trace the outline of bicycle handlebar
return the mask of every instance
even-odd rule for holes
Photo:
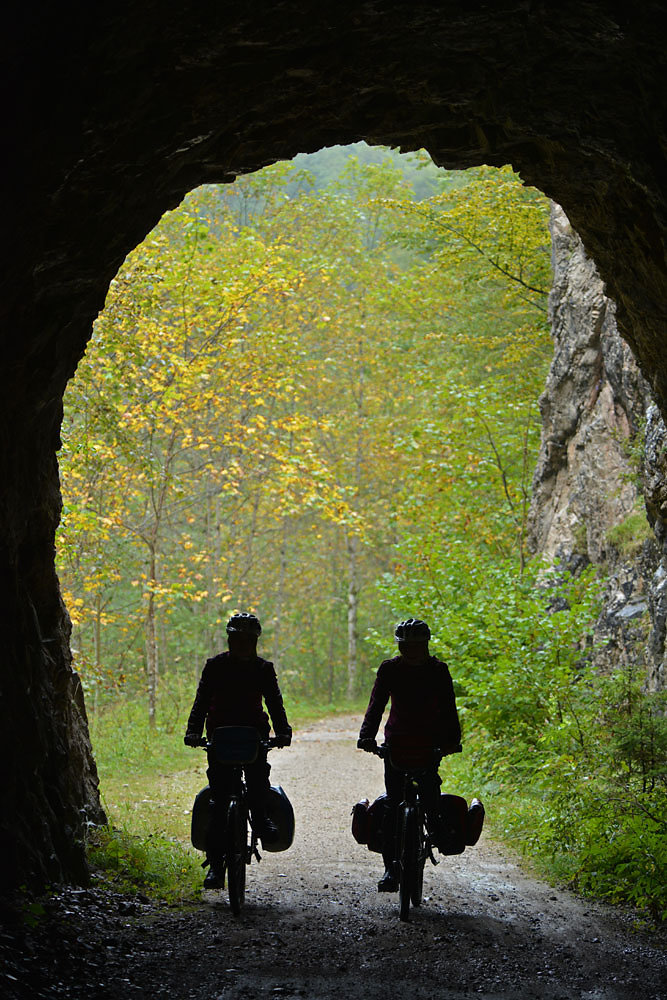
[[[442,758],[449,755],[462,752],[462,745],[459,744],[446,750],[444,750],[438,747],[433,748],[433,758]],[[390,748],[387,744],[377,745],[370,748],[366,751],[378,756],[382,759],[386,759],[390,754]]]
[[[285,746],[280,738],[273,736],[275,737],[270,737],[265,740],[259,740],[259,746],[267,750],[267,751],[276,748],[281,748]],[[205,736],[201,736],[196,743],[191,743],[185,744],[197,748],[208,750],[212,749],[213,745],[211,741]]]

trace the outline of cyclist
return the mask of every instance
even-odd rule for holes
[[[260,622],[255,615],[244,612],[232,615],[227,623],[228,650],[208,659],[203,670],[187,725],[184,741],[187,746],[198,746],[205,723],[209,739],[218,726],[254,726],[263,740],[267,739],[270,731],[269,715],[279,746],[290,746],[292,736],[273,664],[257,655],[257,641],[262,631]],[[212,809],[205,863],[210,865],[204,884],[207,889],[221,887],[219,846],[221,842],[233,768],[212,759],[209,753],[208,779],[211,790]],[[270,786],[269,778],[270,770],[266,748],[260,748],[256,761],[244,767],[253,827],[264,844],[275,842],[278,831],[265,812]],[[263,711],[263,700],[269,713]]]
[[[438,837],[440,826],[440,779],[438,771],[440,760],[434,751],[444,754],[452,752],[460,745],[461,734],[452,681],[447,664],[429,653],[430,628],[423,620],[410,618],[396,625],[395,634],[399,655],[380,664],[359,735],[358,748],[372,752],[376,747],[376,737],[386,705],[391,699],[391,708],[384,732],[385,742],[398,759],[401,753],[409,756],[412,763],[419,761],[421,772],[418,781],[420,797],[424,805],[430,827]],[[382,828],[385,871],[378,884],[378,891],[398,891],[398,881],[393,869],[396,816],[402,792],[402,774],[385,757],[384,774],[387,797],[385,815]]]

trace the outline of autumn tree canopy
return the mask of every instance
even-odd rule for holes
[[[358,691],[360,677],[378,659],[368,636],[390,634],[387,617],[414,610],[400,605],[457,550],[463,562],[493,555],[522,565],[527,493],[539,432],[537,405],[550,349],[544,309],[549,280],[548,205],[507,169],[452,174],[429,167],[429,196],[417,199],[413,182],[420,166],[386,154],[369,163],[354,157],[325,184],[299,165],[278,164],[226,187],[200,187],[169,215],[128,258],[114,281],[85,358],[67,394],[62,468],[65,508],[59,538],[59,568],[73,624],[76,663],[95,704],[123,691],[147,691],[150,717],[155,718],[159,682],[189,688],[207,656],[220,647],[225,618],[236,608],[257,611],[265,625],[264,650],[280,667],[284,687],[301,696],[325,700]]]

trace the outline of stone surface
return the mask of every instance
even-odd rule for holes
[[[621,339],[617,329],[614,305],[605,294],[604,284],[561,208],[553,205],[551,225],[554,267],[554,282],[550,298],[550,316],[554,341],[554,356],[540,405],[543,425],[542,442],[534,479],[530,523],[530,547],[552,560],[561,556],[567,560],[577,553],[598,564],[607,559],[607,532],[632,513],[638,498],[638,469],[633,477],[629,453],[630,443],[639,431],[652,396],[627,345]]]
[[[642,471],[647,514],[654,533],[659,558],[652,572],[648,589],[650,620],[650,629],[646,650],[648,687],[653,690],[664,690],[667,686],[667,429],[657,406],[653,404],[648,408]]]
[[[617,327],[614,303],[606,296],[604,285],[561,207],[552,206],[554,281],[549,303],[555,352],[540,405],[543,423],[541,448],[534,477],[529,524],[529,547],[550,562],[560,560],[575,573],[586,563],[603,564],[610,576],[595,636],[598,662],[602,670],[629,659],[640,664],[650,689],[664,688],[667,627],[667,431],[651,393]],[[612,530],[635,515],[637,543],[615,544]],[[642,513],[646,518],[646,528],[640,528]]]
[[[664,350],[667,292],[665,170],[667,79],[664,42],[667,14],[663,3],[572,2],[548,3],[378,0],[349,4],[327,0],[260,0],[250,4],[155,0],[122,0],[110,5],[24,0],[8,4],[3,19],[4,130],[2,295],[0,299],[0,469],[3,491],[0,513],[0,573],[4,646],[0,732],[3,807],[0,834],[5,885],[29,877],[82,877],[80,841],[88,813],[96,814],[95,777],[67,650],[68,628],[53,569],[53,539],[60,506],[56,462],[62,393],[83,351],[109,283],[125,255],[188,190],[204,181],[223,181],[294,153],[358,139],[430,151],[437,163],[451,167],[509,163],[563,206],[618,305],[618,319],[664,414],[667,410],[667,354]]]

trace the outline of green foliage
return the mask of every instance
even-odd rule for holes
[[[338,181],[347,168],[351,156],[355,157],[363,167],[391,163],[403,176],[406,182],[413,190],[415,199],[419,201],[434,196],[442,186],[448,182],[454,185],[460,176],[458,172],[449,172],[436,168],[428,155],[423,151],[408,155],[402,155],[398,151],[380,147],[371,147],[362,141],[348,146],[338,146],[326,148],[312,154],[298,154],[293,161],[295,165],[311,173],[314,189],[321,190]]]
[[[202,881],[200,861],[180,844],[158,835],[141,836],[110,827],[97,829],[91,839],[88,855],[93,872],[99,882],[117,892],[143,895],[179,904],[196,901],[200,898]]]
[[[579,738],[567,745],[558,733],[552,755],[543,765],[547,790],[544,797],[547,825],[541,837],[556,859],[557,869],[577,887],[616,902],[623,901],[647,908],[655,919],[667,919],[667,725],[665,693],[651,694],[642,689],[644,664],[632,664],[608,677],[595,677],[580,691],[576,706]]]

